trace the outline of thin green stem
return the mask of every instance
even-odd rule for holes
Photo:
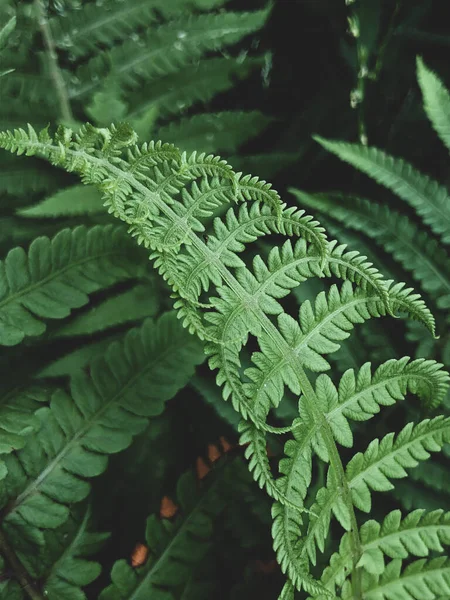
[[[62,73],[59,67],[57,54],[48,19],[46,10],[41,0],[35,0],[35,5],[37,13],[39,26],[47,52],[48,61],[50,76],[53,82],[55,88],[59,103],[61,117],[65,122],[69,123],[73,121],[73,117],[68,94]]]

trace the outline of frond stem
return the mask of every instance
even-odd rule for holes
[[[73,117],[68,94],[66,87],[58,62],[58,58],[45,7],[43,5],[42,0],[35,0],[35,4],[38,17],[38,23],[43,38],[47,53],[50,75],[54,85],[59,102],[61,118],[68,123],[73,122]]]
[[[356,567],[363,552],[357,521],[350,490],[341,458],[338,451],[329,422],[319,408],[319,403],[314,389],[301,364],[297,364],[296,369],[297,377],[301,387],[303,394],[307,401],[317,427],[319,425],[329,456],[331,467],[337,476],[341,488],[341,492],[345,499],[350,516],[351,524],[350,534],[351,538],[353,566],[352,577],[353,596],[354,600],[359,600],[362,598],[361,585],[361,574],[360,569]]]

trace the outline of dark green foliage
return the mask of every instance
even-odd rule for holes
[[[450,97],[444,12],[432,0],[393,3],[388,0],[257,2],[227,0],[0,0],[0,147],[0,208],[0,600],[67,600],[242,600],[444,600],[450,595],[448,463],[450,455],[448,306],[448,165]],[[288,189],[327,226],[286,201]],[[266,181],[275,178],[280,195]],[[329,151],[352,164],[343,166]]]

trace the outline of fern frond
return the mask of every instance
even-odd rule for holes
[[[184,118],[177,122],[173,121],[168,125],[158,129],[158,137],[173,143],[184,148],[188,151],[200,150],[204,152],[215,152],[219,151],[234,152],[239,146],[249,139],[257,135],[271,123],[272,119],[258,111],[224,111],[216,113],[204,113]]]
[[[431,420],[427,419],[414,426],[413,422],[406,425],[396,438],[392,432],[380,440],[376,439],[371,442],[364,453],[357,453],[349,462],[345,471],[345,476],[354,506],[365,513],[371,511],[371,491],[388,491],[394,487],[389,480],[408,476],[405,469],[414,467],[422,460],[427,460],[432,452],[439,451],[450,438],[450,419],[440,416]],[[351,528],[349,511],[340,497],[338,481],[333,480],[333,473],[329,471],[327,486],[319,490],[315,502],[311,508],[311,516],[307,534],[303,541],[302,557],[307,556],[312,563],[316,564],[316,545],[323,553],[325,540],[328,534],[332,513],[347,532]]]
[[[149,85],[144,85],[142,90],[133,91],[130,98],[131,105],[128,117],[134,123],[136,119],[147,111],[157,108],[159,116],[163,118],[173,114],[182,113],[198,102],[206,103],[219,93],[228,90],[233,84],[235,79],[244,79],[253,70],[262,65],[261,59],[255,58],[247,58],[242,64],[233,59],[221,58],[205,58],[198,64],[185,66],[181,71],[167,75],[156,80]]]
[[[97,579],[101,571],[100,564],[91,558],[104,544],[109,537],[109,533],[95,533],[90,531],[91,511],[89,505],[80,515],[72,516],[64,526],[54,531],[46,531],[45,536],[45,546],[42,553],[38,552],[34,557],[30,552],[27,557],[23,556],[23,560],[29,574],[36,578],[42,578],[42,591],[45,597],[51,600],[59,600],[63,598],[75,598],[85,600],[86,596],[82,589]]]
[[[177,488],[177,502],[180,506],[182,514],[178,515],[175,521],[161,520],[154,515],[148,517],[146,529],[146,542],[150,551],[150,555],[145,564],[137,569],[132,569],[125,560],[119,560],[114,564],[111,574],[112,584],[102,591],[98,600],[125,600],[132,597],[143,598],[150,595],[157,600],[173,600],[175,591],[188,583],[193,569],[207,552],[209,540],[212,533],[214,519],[223,509],[225,505],[224,489],[226,480],[231,483],[230,473],[218,473],[215,479],[203,493],[198,493],[193,475],[189,472],[180,478]]]
[[[226,0],[208,0],[208,3],[193,0],[188,3],[184,0],[134,0],[126,4],[116,0],[108,4],[109,13],[105,11],[105,5],[87,4],[80,10],[71,12],[69,18],[54,17],[50,22],[55,44],[61,48],[70,50],[70,54],[76,58],[82,57],[95,51],[98,46],[112,46],[114,42],[125,39],[138,29],[147,28],[158,21],[158,13],[167,18],[178,16],[183,10],[187,12],[188,7],[205,10],[212,9],[224,4]]]
[[[424,101],[424,108],[435,130],[446,147],[450,150],[450,94],[440,79],[434,72],[427,68],[422,59],[418,56],[417,61],[417,72],[419,85],[420,85]]]
[[[353,446],[353,438],[349,424],[348,419],[363,421],[369,419],[380,411],[380,406],[389,406],[400,400],[404,399],[408,392],[415,393],[429,406],[435,408],[440,404],[446,393],[449,380],[448,374],[442,370],[443,365],[434,361],[421,359],[410,361],[409,357],[404,357],[399,360],[392,359],[379,366],[372,376],[370,363],[365,363],[356,375],[353,370],[347,370],[342,377],[337,388],[326,374],[321,374],[316,381],[316,394],[322,409],[334,433],[336,441],[348,447]]]
[[[362,585],[364,596],[367,600],[389,600],[394,597],[398,600],[421,600],[425,598],[431,600],[442,600],[450,595],[450,560],[444,556],[429,560],[421,559],[409,564],[402,572],[402,560],[395,559],[389,563],[381,576],[372,575],[364,573],[362,579]],[[353,596],[352,585],[346,580],[342,590],[342,600],[350,600]]]
[[[356,454],[347,465],[346,472],[355,506],[365,512],[370,511],[371,504],[370,497],[370,489],[377,491],[385,491],[393,488],[388,478],[401,478],[407,475],[405,469],[415,467],[420,461],[427,460],[430,456],[430,452],[438,452],[450,438],[450,419],[439,415],[433,419],[427,419],[415,425],[411,423],[405,426],[395,439],[392,433],[379,440],[372,441],[365,452]]]
[[[76,317],[69,323],[56,331],[54,337],[66,337],[82,335],[89,335],[128,323],[141,320],[148,317],[154,317],[158,309],[158,300],[153,285],[139,284],[129,290],[107,300]]]
[[[37,387],[24,389],[13,388],[3,393],[0,399],[0,430],[1,434],[0,449],[0,455],[7,454],[23,448],[26,443],[28,435],[36,432],[39,427],[39,423],[35,416],[36,411],[44,404],[49,402],[51,394],[45,387]],[[0,479],[3,479],[7,471],[4,463],[0,460]]]
[[[0,180],[0,193],[5,193],[15,196],[26,197],[29,203],[29,196],[35,193],[52,192],[62,181],[61,174],[55,169],[45,169],[40,161],[29,161],[25,163],[20,159],[6,160],[2,157],[1,167],[2,173]]]
[[[71,380],[71,396],[60,390],[54,392],[49,407],[38,410],[35,415],[40,424],[39,434],[31,438],[23,449],[6,457],[8,473],[2,488],[2,503],[4,507],[3,527],[13,546],[20,545],[21,535],[27,540],[32,534],[38,543],[43,544],[42,529],[55,528],[67,520],[69,512],[68,506],[85,498],[91,488],[85,479],[99,475],[106,467],[109,454],[118,452],[129,446],[133,437],[144,429],[149,418],[161,414],[166,401],[187,383],[195,368],[203,359],[198,343],[180,327],[174,314],[168,312],[155,324],[148,320],[141,328],[129,331],[121,343],[115,342],[109,346],[104,355],[92,362],[88,371],[77,372]]]
[[[282,572],[286,574],[296,590],[301,591],[308,571],[306,563],[300,560],[300,553],[301,549],[300,538],[303,527],[303,518],[301,512],[293,510],[277,501],[272,508],[272,515],[273,519],[272,534],[274,547]],[[305,427],[294,422],[294,440],[288,440],[285,445],[284,450],[285,457],[279,462],[279,472],[283,475],[277,482],[280,492],[295,506],[302,507],[311,482],[312,472],[312,457],[311,432]]]
[[[327,215],[352,228],[362,232],[373,239],[382,248],[389,252],[407,271],[411,272],[414,278],[424,290],[430,293],[437,302],[438,306],[448,303],[450,299],[450,261],[444,249],[440,247],[438,240],[430,236],[425,230],[421,230],[406,217],[392,210],[385,204],[381,205],[373,203],[363,198],[345,196],[341,194],[310,194],[297,190],[291,189],[303,205]]]
[[[427,512],[422,509],[418,509],[406,515],[402,520],[401,511],[395,510],[389,513],[384,519],[381,525],[375,520],[366,521],[361,527],[360,532],[363,554],[358,564],[370,573],[380,575],[385,570],[385,557],[393,559],[405,559],[410,555],[420,557],[428,556],[432,551],[443,552],[443,545],[450,545],[450,513],[446,513],[442,510]],[[329,589],[334,590],[335,586],[342,586],[347,575],[351,571],[352,565],[351,548],[349,542],[349,534],[345,533],[340,544],[339,551],[331,557],[330,566],[326,568],[320,581]]]
[[[428,176],[421,173],[403,159],[395,158],[376,148],[342,142],[326,140],[316,135],[315,140],[321,144],[324,148],[368,175],[389,189],[414,208],[426,224],[430,226],[434,232],[440,235],[444,243],[450,243],[450,216],[447,207],[449,194],[447,190],[436,181]]]
[[[0,145],[14,152],[40,155],[69,171],[79,172],[84,183],[93,183],[102,189],[111,212],[125,222],[138,242],[151,249],[151,259],[173,289],[178,315],[187,327],[205,340],[210,367],[217,370],[217,384],[223,387],[223,398],[230,399],[245,421],[241,424],[242,443],[249,443],[246,453],[254,479],[278,501],[274,508],[274,543],[283,569],[298,590],[330,595],[310,574],[309,563],[316,565],[317,548],[323,553],[332,515],[351,535],[352,562],[359,560],[361,545],[354,508],[367,512],[371,506],[371,490],[391,490],[391,479],[405,477],[406,470],[441,448],[450,436],[450,420],[443,417],[408,426],[395,438],[393,434],[372,442],[365,453],[356,454],[344,469],[336,441],[351,445],[351,431],[341,418],[367,418],[409,391],[439,400],[448,382],[437,363],[405,359],[386,363],[372,376],[366,366],[352,385],[354,374],[345,374],[338,391],[328,378],[320,378],[315,390],[306,371],[321,372],[330,368],[325,356],[336,351],[357,323],[376,317],[401,312],[424,323],[434,335],[434,319],[422,299],[403,283],[387,282],[365,257],[327,240],[320,225],[300,211],[287,208],[266,182],[236,172],[217,156],[179,154],[156,164],[144,162],[145,169],[134,169],[132,165],[136,152],[134,132],[126,125],[97,129],[87,124],[75,137],[68,129],[59,129],[54,142],[46,130],[38,135],[31,129],[0,134]],[[313,304],[308,299],[301,303],[298,321],[287,313],[280,300],[310,276],[344,279],[342,287],[332,284],[329,292],[320,292]],[[270,251],[266,260],[257,254],[251,267],[238,256],[247,244],[271,232],[303,236],[295,245],[289,242]],[[315,504],[309,509],[307,530],[298,541],[309,483],[313,453],[329,465],[326,484],[317,492]],[[282,478],[274,480],[266,452],[265,434],[293,432],[294,439],[286,448],[287,458],[281,463]],[[300,419],[290,426],[277,428],[266,423],[271,409],[278,407],[287,390],[299,398]],[[216,208],[237,201],[252,201],[258,208],[230,210],[221,218],[211,219]],[[140,578],[128,569],[119,572],[124,588],[132,590]],[[248,341],[253,354],[248,368]],[[289,581],[284,593],[293,595]],[[375,398],[374,380],[381,391]],[[359,581],[361,573],[357,568],[354,580]]]
[[[98,86],[98,81],[107,75],[113,77],[120,85],[132,88],[138,87],[144,83],[178,71],[201,57],[208,51],[218,50],[224,46],[234,44],[247,35],[261,28],[268,16],[268,9],[258,11],[233,13],[229,11],[215,14],[211,13],[196,16],[190,15],[176,21],[171,21],[151,30],[143,39],[144,45],[137,55],[135,42],[128,41],[93,59],[86,65],[77,69],[77,76],[81,83],[71,95],[72,98],[82,98]]]
[[[54,238],[40,237],[33,241],[27,254],[21,247],[14,248],[0,264],[0,343],[9,346],[20,343],[25,336],[36,336],[42,334],[46,328],[45,319],[61,319],[67,317],[73,308],[81,307],[88,302],[88,294],[119,281],[139,274],[143,267],[133,259],[134,252],[122,230],[111,225],[88,229],[83,226],[62,230]]]
[[[35,205],[18,210],[17,214],[22,217],[31,218],[55,218],[72,216],[96,214],[100,212],[104,212],[101,199],[101,195],[96,187],[90,186],[76,185],[59,191]]]

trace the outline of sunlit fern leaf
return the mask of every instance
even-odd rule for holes
[[[369,363],[362,367],[356,379],[352,371],[347,371],[340,382],[339,391],[343,404],[338,404],[338,393],[329,376],[321,375],[316,382],[316,394],[326,419],[330,423],[337,442],[352,447],[353,437],[347,421],[339,409],[349,400],[347,417],[362,420],[368,419],[380,410],[380,405],[388,405],[405,396],[408,386],[429,398],[442,396],[446,389],[447,374],[439,370],[439,364],[427,360],[416,364],[405,358],[398,361],[392,360],[379,367],[372,378]],[[285,476],[278,481],[281,491],[291,503],[297,506],[303,505],[311,480],[311,452],[313,445],[317,453],[322,454],[319,437],[321,429],[317,423],[308,423],[308,406],[301,402],[300,411],[301,418],[293,422],[294,439],[287,442],[285,448],[286,459],[280,462],[280,470]],[[273,508],[274,525],[272,530],[277,557],[283,571],[288,574],[295,587],[300,590],[305,572],[305,559],[302,555],[303,545],[301,539],[303,520],[301,514],[280,503],[276,503]],[[419,376],[417,380],[408,378],[415,370]],[[356,406],[351,407],[352,401],[356,401]],[[323,459],[330,460],[326,454]]]
[[[254,410],[262,416],[267,414],[270,407],[278,405],[282,398],[285,384],[295,394],[300,394],[300,389],[295,377],[294,356],[303,366],[316,372],[328,370],[330,365],[323,355],[336,351],[340,347],[340,342],[348,337],[355,324],[361,323],[372,317],[380,317],[387,313],[382,299],[377,295],[362,294],[358,289],[354,290],[350,282],[346,280],[340,290],[336,285],[331,287],[328,296],[323,291],[317,296],[314,307],[307,301],[300,306],[299,322],[283,312],[277,319],[280,331],[291,351],[291,355],[284,356],[281,351],[270,346],[264,335],[260,334],[260,343],[261,351],[253,354],[252,358],[253,366],[244,372],[252,383],[245,383],[243,387],[248,397],[253,399]]]
[[[402,563],[401,559],[395,559],[390,562],[381,576],[372,575],[365,572],[362,578],[362,591],[366,600],[389,600],[393,597],[397,600],[443,600],[450,595],[450,560],[445,557],[438,557],[429,560],[421,559],[409,564],[402,571]],[[350,600],[354,597],[351,583],[347,579],[342,589],[342,600]]]
[[[278,600],[294,600],[295,594],[295,589],[291,582],[287,581],[283,587],[281,592],[278,598]]]
[[[29,440],[25,448],[5,457],[9,472],[1,491],[1,503],[8,506],[4,511],[3,527],[12,545],[18,549],[31,538],[38,544],[44,544],[42,529],[52,529],[67,521],[70,504],[83,500],[89,492],[90,487],[86,479],[101,474],[106,468],[109,454],[118,452],[129,446],[133,437],[145,428],[149,418],[159,415],[163,411],[165,402],[186,384],[203,357],[198,341],[181,328],[174,313],[166,313],[158,322],[146,321],[141,328],[129,331],[120,342],[115,342],[109,346],[102,356],[92,362],[88,369],[75,374],[71,381],[71,396],[61,390],[54,391],[49,407],[37,411],[36,416],[40,423],[39,434]]]
[[[125,600],[132,597],[144,599],[150,595],[157,600],[173,600],[175,591],[187,584],[194,568],[200,562],[207,551],[213,528],[213,521],[225,506],[224,485],[232,483],[231,474],[226,467],[223,471],[216,473],[206,489],[198,491],[194,476],[188,472],[180,478],[177,488],[177,501],[181,510],[174,522],[160,519],[154,515],[148,517],[145,536],[150,554],[145,564],[133,570],[125,560],[120,560],[115,563],[111,572],[112,584],[102,591],[98,600]]]
[[[323,147],[371,177],[381,184],[385,186],[413,207],[422,218],[424,222],[432,228],[434,232],[440,235],[444,243],[450,243],[450,214],[447,208],[449,197],[448,191],[436,181],[428,176],[421,173],[401,158],[395,158],[376,148],[336,141],[326,140],[318,136],[314,137]]]
[[[261,66],[261,58],[248,58],[240,64],[236,59],[219,57],[221,58],[205,58],[198,64],[185,66],[181,71],[164,76],[127,95],[127,100],[131,103],[128,118],[134,125],[137,119],[146,111],[157,108],[159,117],[163,118],[185,112],[193,105],[199,102],[206,103],[217,94],[227,90],[232,87],[234,80],[243,79],[253,70]]]
[[[258,11],[234,13],[228,12],[214,14],[192,15],[169,22],[149,31],[143,38],[144,45],[136,55],[136,44],[132,40],[127,42],[93,58],[88,64],[79,68],[76,73],[80,83],[71,94],[71,98],[81,98],[95,90],[102,78],[107,75],[113,77],[118,83],[131,89],[142,86],[143,82],[149,82],[178,71],[202,57],[206,52],[218,50],[224,46],[236,43],[245,36],[261,28],[268,16],[268,9]]]
[[[119,40],[127,39],[134,32],[142,28],[148,28],[157,22],[160,14],[167,18],[178,16],[184,9],[187,13],[191,9],[210,10],[223,4],[228,0],[192,0],[188,2],[184,0],[133,0],[129,2],[118,0],[108,2],[108,13],[103,4],[92,3],[63,17],[53,17],[50,22],[56,45],[63,49],[67,49],[71,55],[77,58],[95,52],[98,46],[111,46]]]
[[[276,501],[272,508],[272,514],[273,520],[272,533],[277,560],[283,572],[287,575],[294,588],[300,591],[303,587],[308,571],[305,564],[300,559],[300,539],[303,527],[303,518],[300,511],[296,511]],[[279,468],[280,472],[283,476],[276,482],[280,491],[293,505],[302,507],[311,481],[312,471],[311,437],[307,429],[300,424],[294,428],[294,439],[286,442],[284,449],[285,458],[280,461]]]
[[[450,260],[446,251],[439,244],[438,240],[430,235],[427,231],[421,230],[407,217],[392,210],[385,204],[376,204],[362,198],[345,196],[341,194],[309,194],[299,190],[291,189],[299,200],[301,204],[318,211],[343,223],[346,227],[353,228],[372,238],[380,247],[390,253],[407,271],[411,272],[414,278],[424,290],[430,293],[439,307],[445,307],[450,304]]]
[[[395,437],[392,432],[380,440],[376,439],[371,442],[365,452],[355,454],[346,467],[346,480],[354,507],[364,512],[370,512],[372,504],[371,491],[388,491],[394,487],[390,480],[407,476],[406,468],[414,468],[420,461],[427,460],[431,453],[441,450],[443,445],[450,440],[450,419],[440,416],[431,420],[427,419],[417,424],[410,423]],[[337,481],[333,479],[333,474],[330,470],[327,486],[319,490],[315,502],[311,508],[311,516],[307,534],[302,541],[302,557],[307,556],[312,563],[316,563],[316,545],[323,553],[325,540],[328,534],[332,512],[346,531],[351,529],[349,512],[338,492]]]
[[[443,545],[450,545],[450,513],[446,513],[442,510],[427,512],[421,508],[408,514],[403,518],[400,510],[394,510],[385,517],[381,525],[374,520],[365,521],[360,530],[360,535],[362,547],[362,556],[358,564],[370,573],[377,575],[382,574],[386,567],[385,563],[386,559],[405,559],[409,556],[424,557],[429,556],[432,551],[443,551]],[[329,590],[334,590],[336,586],[342,586],[347,574],[352,570],[352,554],[349,533],[345,533],[340,543],[339,550],[330,558],[330,565],[325,570],[320,580]]]
[[[346,371],[342,377],[337,388],[328,376],[324,374],[320,375],[316,381],[316,395],[321,403],[321,407],[334,432],[337,441],[351,447],[354,443],[347,419],[362,421],[369,419],[380,411],[380,407],[393,405],[396,401],[404,399],[408,392],[415,393],[429,406],[434,408],[439,406],[447,390],[449,378],[447,373],[442,370],[443,365],[434,361],[421,359],[411,361],[407,356],[399,360],[392,359],[380,365],[372,375],[370,363],[365,363],[357,373],[352,370]]]
[[[169,125],[158,128],[158,137],[182,147],[189,151],[200,150],[207,153],[220,151],[227,152],[233,152],[248,139],[257,135],[271,123],[272,119],[257,111],[225,111],[214,113],[204,113],[184,118],[178,122],[172,121]]]
[[[100,304],[77,316],[66,325],[55,331],[54,337],[66,337],[82,335],[91,335],[115,327],[156,315],[158,308],[158,298],[156,294],[154,285],[146,284],[140,284],[116,296],[108,298]]]
[[[88,230],[85,226],[60,231],[54,238],[40,237],[33,241],[27,254],[21,247],[12,249],[0,264],[0,343],[9,346],[20,343],[25,336],[38,336],[46,330],[46,319],[61,319],[67,317],[73,308],[81,307],[88,302],[88,294],[121,280],[135,276],[142,272],[143,266],[121,229],[108,224],[108,226],[96,226]]]
[[[78,185],[63,189],[48,197],[35,205],[18,210],[17,214],[22,217],[31,218],[55,218],[72,216],[96,214],[101,212],[104,213],[104,209],[102,205],[101,196],[97,188],[90,186]]]
[[[418,56],[417,61],[417,69],[418,81],[420,85],[423,96],[425,110],[435,130],[446,147],[450,150],[450,96],[449,92],[440,79],[434,72],[427,68],[422,59]]]

